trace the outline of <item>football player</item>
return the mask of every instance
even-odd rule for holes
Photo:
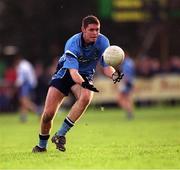
[[[128,119],[129,120],[133,119],[134,118],[133,109],[133,100],[132,96],[134,89],[135,70],[135,64],[133,60],[126,51],[124,62],[119,66],[122,68],[120,68],[124,74],[125,75],[123,79],[119,85],[118,90],[118,103],[122,108],[125,112]]]
[[[39,143],[33,148],[32,152],[43,152],[47,151],[47,147],[48,139],[50,136],[50,131],[53,121],[53,119],[63,100],[66,95],[67,97],[70,91],[73,93],[76,98],[75,102],[72,106],[67,116],[62,124],[59,129],[52,138],[51,141],[55,144],[57,149],[61,151],[65,151],[66,137],[65,139],[66,134],[74,125],[80,117],[84,112],[90,103],[92,99],[94,92],[100,92],[93,86],[93,78],[96,68],[98,61],[103,68],[104,74],[108,77],[115,80],[113,82],[119,81],[120,73],[112,77],[113,74],[118,72],[114,68],[110,66],[105,63],[102,56],[104,51],[109,45],[109,41],[107,37],[100,33],[100,22],[97,17],[91,15],[83,18],[82,23],[81,32],[74,35],[67,41],[65,46],[64,53],[60,58],[57,66],[57,70],[52,77],[46,99],[45,104],[44,110],[42,114],[41,123],[41,127],[39,137]]]

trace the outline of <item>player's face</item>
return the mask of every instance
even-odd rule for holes
[[[83,36],[84,39],[86,43],[91,43],[96,41],[98,36],[100,32],[100,25],[96,24],[89,24],[86,28],[82,28]]]

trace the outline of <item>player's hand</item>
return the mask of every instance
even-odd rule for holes
[[[116,71],[112,74],[112,79],[114,83],[114,84],[118,82],[121,82],[119,81],[123,78],[124,74],[118,70]]]
[[[99,92],[99,90],[98,90],[91,84],[87,81],[82,82],[82,86],[81,84],[82,87],[90,90],[95,92]]]

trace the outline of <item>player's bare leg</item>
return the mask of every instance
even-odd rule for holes
[[[53,87],[50,87],[48,91],[47,97],[46,98],[45,105],[41,120],[41,134],[49,134],[50,132],[51,127],[53,120],[54,117],[61,104],[64,97],[64,94],[60,92],[60,91]]]
[[[78,85],[74,85],[72,88],[72,91],[75,96],[77,100],[72,107],[68,115],[67,116],[71,121],[76,122],[84,112],[90,103],[93,97],[93,92]]]
[[[80,117],[84,112],[90,103],[92,99],[93,95],[93,92],[89,90],[83,88],[79,85],[75,84],[71,89],[77,100],[76,101],[72,107],[69,113],[65,119],[59,131],[53,136],[52,141],[52,142],[56,144],[56,148],[60,150],[60,151],[64,151],[66,150],[64,144],[65,146],[66,141],[65,134],[72,128],[74,124]]]
[[[133,103],[133,101],[131,93],[126,94],[124,93],[120,93],[118,97],[118,103],[126,113],[128,118],[128,119],[132,119],[134,117],[133,112],[133,106],[134,108]]]
[[[44,110],[41,119],[41,128],[39,136],[39,145],[34,147],[33,150],[33,152],[42,152],[46,151],[46,150],[48,139],[50,135],[49,135],[51,128],[53,120],[54,117],[62,102],[64,97],[64,94],[60,92],[60,91],[53,87],[50,87],[48,91],[47,97],[46,98]]]

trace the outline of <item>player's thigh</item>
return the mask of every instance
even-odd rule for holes
[[[52,86],[50,86],[46,97],[45,105],[44,109],[44,113],[54,114],[62,102],[63,98],[64,98],[64,94],[54,87]]]
[[[71,87],[71,90],[74,95],[75,95],[76,99],[84,103],[90,103],[93,97],[94,92],[93,92],[89,90],[84,88],[77,84],[75,84],[75,85]]]

